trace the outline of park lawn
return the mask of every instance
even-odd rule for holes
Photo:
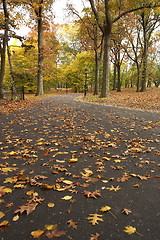
[[[132,88],[122,88],[122,91],[120,92],[114,91],[110,91],[110,96],[106,98],[101,98],[98,96],[97,96],[89,94],[84,98],[83,96],[83,100],[90,102],[120,107],[127,108],[139,109],[147,111],[160,111],[160,88],[147,88],[147,91],[145,92],[136,92],[136,89]]]

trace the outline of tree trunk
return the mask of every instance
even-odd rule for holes
[[[118,76],[117,87],[117,92],[121,92],[121,60],[120,57],[121,59],[120,53],[120,49],[121,47],[119,43],[118,45],[118,54],[117,69]]]
[[[106,29],[104,32],[104,46],[103,63],[103,73],[102,88],[100,97],[102,98],[104,97],[108,97],[109,95],[109,72],[110,68],[109,64],[110,56],[110,50],[111,34],[111,27],[110,29]]]
[[[146,21],[144,11],[141,16],[142,16],[142,24],[143,30],[144,46],[143,55],[142,62],[143,60],[142,64],[143,68],[142,73],[142,84],[141,89],[140,91],[142,92],[146,91],[146,85],[147,69],[147,33],[146,31],[147,23]]]
[[[139,66],[137,61],[137,92],[140,92],[140,71]]]
[[[38,66],[37,83],[37,94],[35,95],[42,95],[44,94],[43,85],[43,32],[42,15],[42,6],[39,6],[38,17]],[[43,0],[41,0],[41,5],[43,2]]]
[[[121,92],[121,83],[120,70],[120,64],[118,61],[117,68],[118,77],[117,86],[117,92]]]
[[[95,78],[95,86],[94,95],[98,95],[99,93],[99,72],[100,62],[98,58],[98,49],[95,49],[95,61],[96,65]]]
[[[113,86],[113,90],[116,90],[116,78],[117,68],[115,63],[114,65],[114,73]]]
[[[146,84],[147,70],[147,44],[145,41],[144,45],[144,49],[143,62],[143,66],[142,77],[142,81],[141,92],[147,91],[146,90]]]
[[[17,96],[17,92],[14,78],[12,64],[11,60],[11,56],[8,44],[7,42],[7,50],[9,65],[10,69],[10,73],[12,81],[12,85],[13,91],[14,91],[16,96]]]
[[[5,30],[3,38],[3,42],[1,46],[0,44],[1,58],[1,63],[0,78],[0,99],[3,99],[3,82],[5,71],[5,55],[6,49],[8,38],[8,28],[9,20],[9,16],[6,5],[6,0],[2,0],[3,4],[3,8],[5,17]]]

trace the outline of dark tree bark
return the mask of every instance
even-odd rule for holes
[[[44,94],[43,83],[43,27],[42,16],[42,12],[43,6],[42,8],[43,0],[40,0],[39,8],[38,11],[35,11],[38,19],[38,65],[37,82],[37,91],[36,95],[42,95]]]
[[[3,38],[1,43],[0,44],[1,60],[0,78],[0,99],[3,99],[3,82],[5,71],[5,57],[6,49],[8,38],[8,31],[9,19],[9,15],[7,10],[6,1],[7,0],[2,0],[3,5],[3,9],[5,18],[5,28]]]
[[[116,90],[116,86],[117,74],[117,68],[115,63],[114,66],[114,71],[113,84],[113,90]]]
[[[16,97],[17,95],[17,93],[15,81],[13,71],[11,59],[10,48],[9,50],[8,41],[7,44],[7,52],[9,64],[10,69],[10,73],[12,81],[12,88],[15,94]]]

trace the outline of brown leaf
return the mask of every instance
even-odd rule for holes
[[[61,236],[66,234],[66,232],[64,231],[58,231],[57,228],[55,229],[51,232],[47,231],[49,232],[45,233],[45,236],[49,238],[50,239],[54,237],[61,237]]]
[[[132,213],[132,211],[128,209],[124,208],[122,211],[122,213],[127,214],[125,215],[130,215],[128,214]]]
[[[82,192],[83,194],[84,195],[88,197],[88,198],[92,198],[90,197],[97,199],[97,195],[98,196],[100,197],[101,195],[99,191],[100,190],[97,190],[93,192],[88,191],[84,191]]]
[[[17,210],[13,213],[19,213],[19,211],[21,215],[25,210],[27,214],[28,215],[35,210],[35,209],[38,204],[39,203],[34,203],[28,204],[28,203],[25,205],[23,205],[18,208],[21,208]]]
[[[132,177],[130,176],[129,175],[125,173],[122,177],[117,178],[117,182],[123,182],[127,181]]]
[[[98,240],[98,239],[100,235],[101,234],[96,233],[96,235],[91,234],[91,236],[90,240]]]
[[[70,220],[66,223],[70,223],[69,224],[68,228],[73,227],[71,228],[77,229],[77,222],[74,222],[73,219]]]

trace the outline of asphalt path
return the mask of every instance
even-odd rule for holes
[[[38,103],[25,110],[20,110],[9,115],[1,114],[0,119],[0,235],[0,240],[28,240],[38,237],[43,240],[51,238],[65,240],[69,239],[78,240],[122,240],[135,239],[156,240],[160,239],[160,131],[160,114],[156,112],[146,112],[87,103],[80,100],[81,95],[69,94],[41,99]],[[130,226],[129,230],[131,234],[124,232],[126,226]]]

